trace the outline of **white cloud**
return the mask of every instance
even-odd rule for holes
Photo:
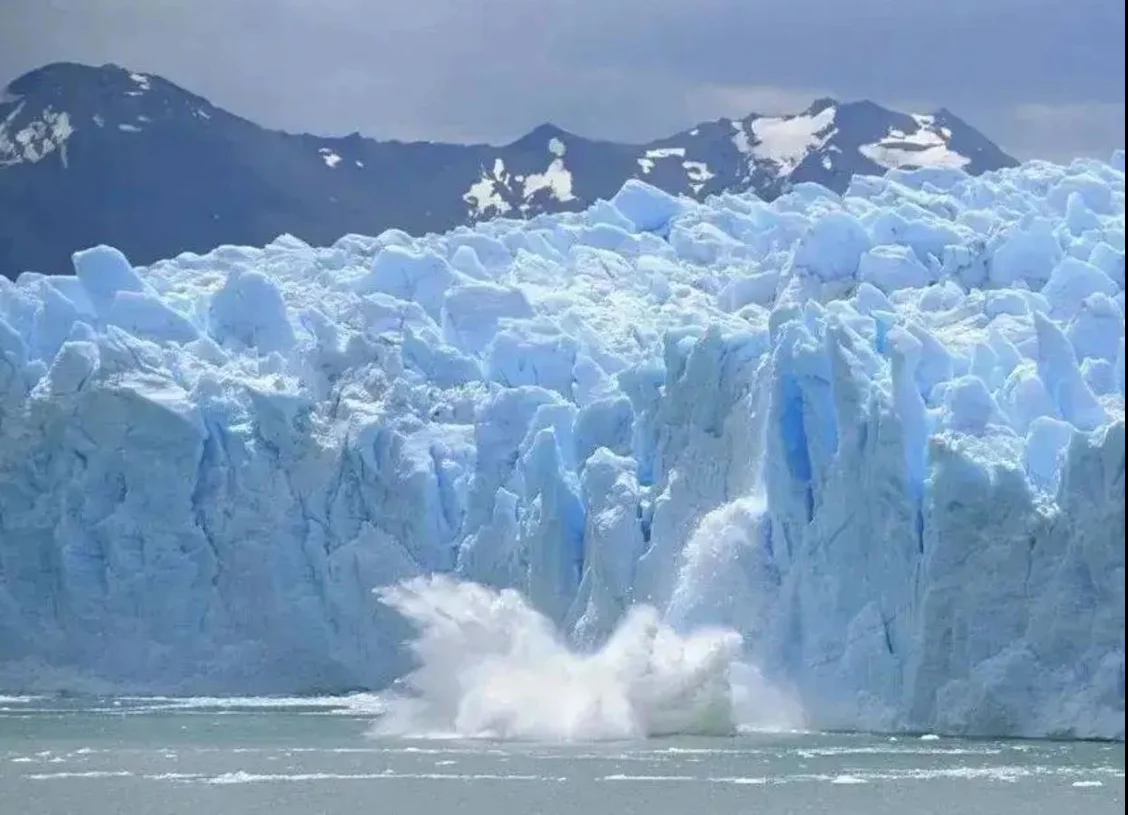
[[[1051,105],[1040,103],[1028,103],[1015,106],[1009,113],[1010,123],[1001,123],[999,138],[1018,158],[1039,157],[1062,161],[1079,156],[1089,156],[1108,159],[1113,149],[1123,147],[1125,142],[1125,103],[1082,103]]]

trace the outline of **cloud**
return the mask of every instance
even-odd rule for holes
[[[1018,157],[1041,157],[1065,162],[1076,156],[1095,156],[1105,159],[1110,158],[1111,148],[1124,146],[1125,130],[1125,104],[1121,103],[1084,103],[1053,105],[1035,103],[1019,105],[1007,111],[1009,122],[1001,122],[998,128],[1011,151]]]
[[[546,120],[593,137],[645,140],[715,116],[800,109],[815,97],[870,98],[889,104],[911,99],[922,108],[947,106],[1005,143],[1009,137],[1048,155],[1081,148],[1106,155],[1115,144],[1069,133],[1068,112],[1103,110],[1124,102],[1124,0],[654,0],[72,0],[0,0],[0,74],[12,76],[49,61],[115,62],[164,75],[240,114],[272,126],[328,133],[359,131],[378,137],[505,141]],[[1117,139],[1117,132],[1101,125],[1101,139]],[[1060,114],[1031,115],[1042,107]]]

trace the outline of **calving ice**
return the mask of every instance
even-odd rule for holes
[[[0,687],[247,694],[383,686],[406,673],[435,728],[551,734],[661,732],[668,714],[715,724],[716,680],[743,664],[814,726],[1124,738],[1124,179],[1122,151],[1111,162],[1031,163],[973,178],[950,166],[855,179],[844,196],[802,183],[769,204],[747,194],[696,202],[635,182],[583,212],[490,222],[416,239],[395,230],[315,248],[286,235],[263,248],[226,246],[137,268],[107,246],[77,253],[73,278],[25,274],[0,289]],[[452,693],[443,665],[488,679],[498,652],[524,681],[499,705],[483,683]],[[434,639],[444,613],[508,603],[521,631],[472,620]],[[569,724],[524,715],[578,670],[588,691],[562,700]],[[759,145],[822,137],[762,132]]]
[[[638,604],[628,609],[618,628],[598,648],[585,652],[570,647],[549,619],[530,607],[512,588],[498,592],[439,576],[413,579],[379,591],[381,599],[418,627],[411,645],[417,666],[381,700],[383,707],[375,729],[378,735],[413,735],[564,740],[628,739],[671,734],[734,735],[740,727],[796,726],[803,720],[795,702],[765,683],[753,667],[739,663],[741,637],[734,631],[713,626],[682,635],[660,619],[654,608]]]

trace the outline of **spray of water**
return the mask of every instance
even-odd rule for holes
[[[411,645],[417,666],[385,700],[386,711],[376,726],[380,735],[435,735],[542,740],[628,739],[673,734],[723,735],[737,730],[741,706],[747,706],[749,694],[759,697],[755,672],[738,663],[742,638],[731,630],[703,628],[683,636],[664,624],[653,607],[634,606],[603,647],[589,654],[572,651],[550,621],[512,590],[496,591],[443,576],[420,577],[378,591],[379,598],[407,618],[419,632]]]

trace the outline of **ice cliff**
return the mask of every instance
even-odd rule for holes
[[[138,268],[107,246],[75,254],[75,276],[0,278],[0,687],[244,693],[375,686],[404,668],[403,621],[376,601],[371,590],[419,573],[447,572],[488,585],[517,587],[584,647],[602,642],[634,601],[654,604],[677,628],[720,622],[739,629],[750,657],[768,675],[796,690],[814,726],[1124,738],[1124,155],[1111,162],[1036,163],[975,178],[943,168],[856,179],[845,196],[803,184],[769,205],[749,196],[719,196],[699,205],[635,182],[583,213],[490,223],[417,239],[395,231],[314,248],[285,235],[263,249],[227,246]]]

